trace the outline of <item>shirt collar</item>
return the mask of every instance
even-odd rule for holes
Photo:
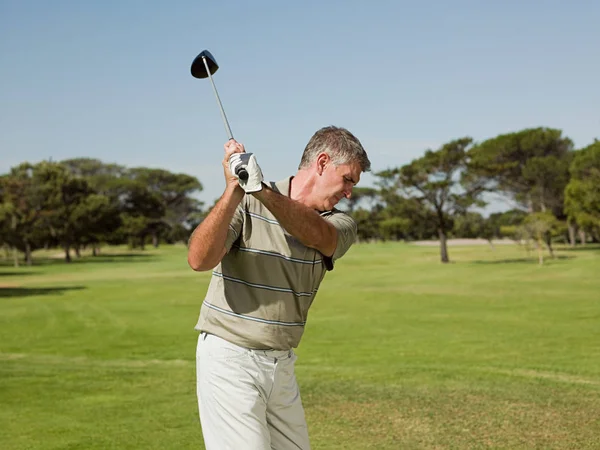
[[[290,197],[290,193],[291,181],[293,177],[294,176],[289,176],[282,180],[278,181],[274,184],[277,191],[281,194],[287,197]]]

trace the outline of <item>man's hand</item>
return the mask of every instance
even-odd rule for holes
[[[224,144],[224,148],[225,152],[224,157],[222,164],[227,187],[233,187],[239,189],[239,182],[238,178],[230,168],[229,162],[231,157],[235,154],[237,155],[245,153],[244,145],[232,139]]]
[[[236,168],[240,167],[240,166],[245,168],[248,174],[247,180],[239,179],[239,184],[246,193],[249,194],[262,190],[263,174],[254,154],[250,153],[235,153],[230,157],[229,164],[230,172],[235,175]]]

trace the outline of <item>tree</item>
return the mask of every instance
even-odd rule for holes
[[[86,229],[88,233],[81,237],[81,244],[86,245],[92,245],[93,256],[96,256],[98,247],[103,241],[118,244],[122,243],[126,238],[123,233],[116,233],[121,224],[120,212],[127,194],[130,181],[126,176],[128,170],[123,166],[112,163],[105,163],[97,159],[87,158],[75,158],[61,161],[62,165],[75,177],[85,179],[96,195],[102,197],[90,197],[88,205],[90,209],[87,214],[89,221]],[[83,214],[80,220],[86,220]]]
[[[158,246],[158,238],[160,233],[179,225],[186,225],[192,220],[194,215],[201,211],[202,203],[191,196],[202,190],[202,185],[196,177],[184,174],[177,174],[161,169],[154,169],[139,167],[128,170],[127,176],[136,182],[143,184],[148,190],[160,202],[164,215],[159,222],[148,222],[149,230],[152,235],[154,247]]]
[[[27,263],[31,265],[31,253],[37,247],[61,245],[65,252],[65,260],[70,261],[70,250],[74,248],[78,257],[80,248],[92,244],[94,256],[97,246],[102,242],[120,244],[128,240],[132,246],[144,247],[147,237],[151,236],[156,246],[160,234],[169,242],[184,241],[190,227],[202,219],[202,203],[193,195],[202,189],[201,183],[194,177],[183,174],[175,174],[159,169],[136,168],[130,170],[116,164],[106,164],[96,159],[84,158],[74,158],[57,163],[43,162],[36,164],[24,163],[12,169],[10,174],[0,176],[0,244],[24,252]]]
[[[594,143],[583,149],[577,152],[571,164],[570,169],[571,179],[565,190],[565,208],[570,219],[574,220],[580,227],[588,230],[595,235],[596,239],[600,239],[600,141],[595,141]]]
[[[109,163],[105,163],[97,159],[87,158],[75,158],[61,161],[60,164],[64,166],[74,176],[80,178],[85,178],[89,185],[96,193],[109,196],[114,193],[114,188],[119,184],[114,182],[126,174],[127,169],[121,165]]]
[[[93,256],[97,256],[97,249],[99,244],[104,241],[118,229],[121,225],[121,220],[119,211],[107,196],[93,193],[87,196],[76,206],[72,212],[72,219],[74,223],[74,238],[77,254],[80,246],[92,245],[93,250]]]
[[[129,239],[130,245],[143,247],[146,236],[151,235],[154,246],[158,245],[160,234],[170,240],[180,239],[185,229],[190,227],[202,211],[202,202],[192,196],[203,189],[197,178],[184,174],[175,174],[165,170],[141,167],[129,169],[116,164],[106,164],[96,159],[78,158],[60,162],[74,175],[87,180],[96,193],[107,196],[110,200],[110,207],[121,211],[120,222],[122,226],[119,233],[113,235],[112,239],[118,241],[119,236]],[[98,231],[96,239],[102,239]],[[107,235],[104,240],[111,240]]]
[[[394,185],[403,191],[405,195],[413,198],[431,210],[434,214],[438,237],[440,241],[440,256],[443,263],[449,262],[447,246],[447,236],[452,227],[452,217],[457,214],[464,214],[472,205],[485,206],[479,198],[484,189],[478,179],[469,178],[465,171],[468,161],[467,149],[473,141],[469,136],[446,143],[438,151],[427,150],[423,156],[400,168],[386,171],[377,175],[389,179],[394,179]]]
[[[520,209],[513,209],[506,211],[491,214],[487,220],[493,237],[502,238],[508,237],[514,240],[519,240],[517,236],[517,229],[524,221],[528,213]]]
[[[381,202],[376,207],[378,223],[380,225],[385,222],[386,231],[380,229],[379,235],[388,239],[418,240],[429,239],[437,236],[437,223],[435,213],[425,204],[416,198],[408,196],[405,190],[398,181],[399,169],[389,169],[374,174],[378,178],[376,183],[380,188],[378,196]],[[390,219],[403,218],[404,225],[400,227],[398,223]]]
[[[550,234],[558,226],[558,222],[554,215],[547,211],[528,214],[520,228],[521,232],[521,235],[528,239],[534,240],[538,251],[538,260],[540,265],[544,263],[543,252],[543,242],[546,236]],[[552,258],[554,258],[554,254],[551,245],[548,248]]]
[[[384,219],[380,221],[379,226],[380,230],[380,234],[384,240],[394,240],[396,241],[402,239],[406,236],[410,226],[410,220],[406,218],[402,217],[390,217]]]
[[[485,222],[485,218],[481,214],[474,212],[468,212],[455,218],[452,233],[455,237],[472,239],[481,237],[481,231]]]
[[[85,178],[73,176],[62,164],[42,162],[36,166],[34,175],[35,181],[40,187],[46,200],[46,212],[43,218],[43,222],[50,230],[52,236],[59,242],[65,253],[65,262],[71,262],[70,249],[75,248],[77,256],[83,240],[88,237],[93,230],[91,220],[95,216],[99,220],[98,214],[102,209],[104,204],[108,204],[108,199],[102,200],[89,185]]]
[[[358,227],[358,241],[364,241],[377,240],[382,238],[380,230],[380,220],[378,207],[370,210],[360,208],[350,213],[356,222]]]
[[[47,200],[40,186],[35,180],[35,166],[28,163],[23,163],[11,169],[10,173],[0,177],[0,197],[2,201],[0,205],[0,215],[4,218],[2,228],[4,242],[14,249],[21,251],[25,254],[25,261],[28,266],[33,263],[32,252],[43,243],[46,237],[41,221],[47,209]],[[18,258],[15,252],[15,266],[18,266]]]
[[[372,209],[376,205],[379,196],[379,192],[376,188],[368,187],[355,187],[352,191],[352,196],[348,199],[344,197],[340,203],[340,208],[348,210],[349,213],[352,213],[357,207],[361,203],[366,204],[367,208],[365,209]]]
[[[562,193],[568,181],[568,167],[572,155],[573,143],[569,138],[563,137],[560,130],[545,128],[535,128],[498,136],[474,146],[469,152],[470,159],[469,170],[473,177],[480,177],[488,183],[489,187],[511,197],[530,212],[552,210],[562,207]]]
[[[481,238],[487,240],[493,251],[494,247],[492,240],[497,237],[493,221],[489,218],[484,218],[481,214],[474,212],[467,212],[467,213],[455,216],[452,232],[453,236],[472,239],[475,238]]]
[[[121,197],[121,210],[122,233],[128,237],[130,245],[134,248],[139,246],[143,250],[145,247],[145,240],[147,236],[153,233],[157,233],[162,225],[162,220],[165,212],[163,202],[159,195],[151,191],[142,182],[135,180],[128,180],[124,185],[124,191]]]
[[[535,128],[497,136],[473,147],[470,152],[469,172],[473,178],[478,178],[487,183],[489,189],[493,189],[513,199],[530,214],[549,211],[559,220],[566,220],[563,208],[564,202],[564,190],[569,180],[568,168],[573,155],[573,143],[569,138],[563,137],[561,130],[546,128]],[[552,253],[551,234],[549,230],[544,235],[544,241]]]

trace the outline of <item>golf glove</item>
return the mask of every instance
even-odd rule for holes
[[[239,179],[239,184],[245,192],[249,194],[262,190],[263,174],[254,154],[252,153],[234,153],[229,160],[229,165],[230,171]],[[248,175],[245,180],[238,173],[240,169],[245,169]]]

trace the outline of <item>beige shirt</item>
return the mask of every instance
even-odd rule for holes
[[[322,212],[321,216],[332,223],[338,231],[337,247],[332,258],[325,258],[320,252],[304,245],[284,229],[266,207],[251,195],[246,195],[238,207],[230,224],[226,244],[227,252],[218,266],[214,269],[207,293],[201,308],[199,319],[195,328],[218,336],[233,343],[247,348],[287,350],[297,347],[303,334],[309,310],[327,270],[332,270],[334,262],[345,254],[356,239],[357,227],[353,219],[339,210]],[[283,195],[289,196],[291,177],[271,184],[271,188]]]

